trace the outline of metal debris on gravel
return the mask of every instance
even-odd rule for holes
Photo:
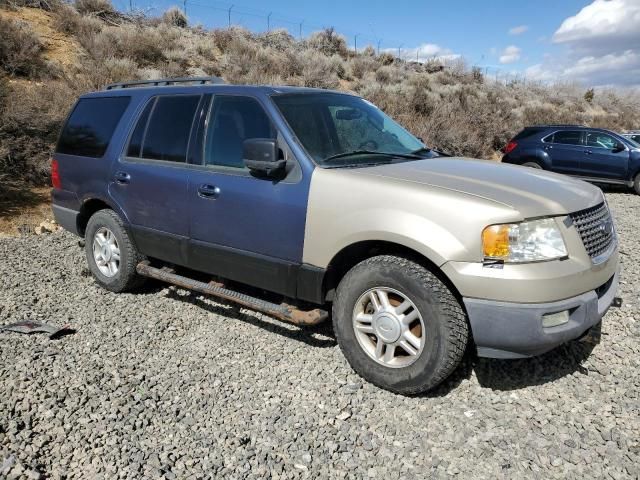
[[[114,294],[98,288],[88,274],[84,255],[73,236],[63,233],[0,240],[0,324],[32,317],[76,325],[77,333],[53,343],[43,336],[0,333],[0,459],[14,458],[7,478],[350,478],[442,478],[456,474],[463,478],[640,478],[640,263],[640,197],[629,193],[608,193],[621,241],[623,271],[620,288],[623,307],[611,310],[603,320],[601,343],[575,342],[535,359],[507,361],[478,359],[466,361],[446,383],[430,394],[409,398],[381,390],[357,378],[340,353],[329,324],[303,329],[248,310],[216,302],[189,292],[154,284],[137,294]]]

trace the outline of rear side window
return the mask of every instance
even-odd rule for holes
[[[103,156],[106,151],[117,126],[130,101],[130,97],[126,96],[112,97],[88,98],[79,100],[69,118],[62,132],[56,149],[57,153],[79,156],[98,158]]]
[[[187,150],[192,127],[201,96],[197,95],[173,95],[171,96],[160,96],[150,102],[142,113],[132,134],[127,152],[128,157],[139,157],[147,159],[177,162],[186,162]]]
[[[526,128],[516,135],[513,139],[513,141],[522,140],[533,136],[544,131],[546,129],[540,128]]]
[[[581,145],[581,136],[583,134],[579,131],[557,131],[553,136],[552,142],[558,144],[577,145]]]

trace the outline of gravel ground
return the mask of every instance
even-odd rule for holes
[[[640,238],[637,234],[640,196],[610,192],[609,199],[621,238],[623,308],[611,310],[604,319],[600,344],[574,342],[538,358],[518,361],[468,360],[445,385],[430,394],[415,398],[397,396],[362,382],[345,363],[328,325],[303,330],[255,313],[154,284],[141,293],[116,295],[96,287],[74,238],[66,233],[0,240],[0,325],[28,317],[76,327],[77,333],[52,341],[45,335],[0,334],[0,471],[10,478],[343,478],[435,478],[458,474],[461,478],[585,477],[640,478]]]

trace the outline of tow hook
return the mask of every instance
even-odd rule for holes
[[[619,308],[622,307],[622,298],[620,297],[614,297],[613,301],[612,302],[611,307]]]
[[[85,246],[85,239],[83,238],[78,241],[78,245],[80,248],[84,248]]]

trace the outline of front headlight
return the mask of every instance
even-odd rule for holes
[[[551,260],[568,256],[566,247],[561,233],[556,224],[555,220],[551,218],[528,221],[514,224],[490,225],[482,231],[483,253],[486,259],[494,259],[517,263]]]

